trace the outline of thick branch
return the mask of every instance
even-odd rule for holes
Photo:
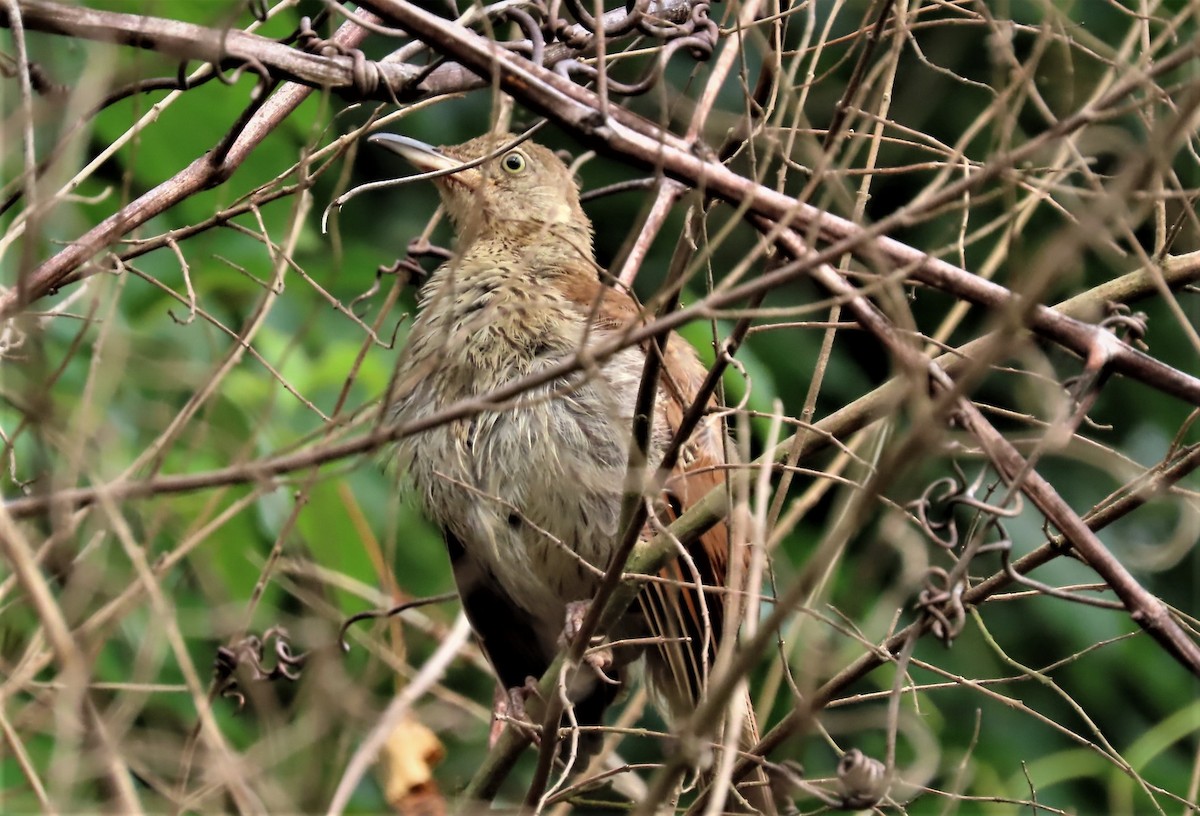
[[[810,262],[828,262],[848,251],[905,269],[912,278],[992,309],[1014,306],[1014,295],[1005,288],[885,236],[887,232],[904,225],[996,177],[1056,139],[1079,128],[1141,86],[1146,77],[1136,76],[1016,150],[995,160],[969,178],[963,179],[871,226],[862,227],[746,179],[717,162],[699,157],[689,144],[647,120],[620,107],[608,106],[609,119],[602,118],[596,95],[547,69],[519,57],[480,35],[401,0],[368,0],[363,4],[400,23],[406,30],[486,78],[497,73],[501,86],[513,96],[606,149],[750,209],[757,214],[805,232],[812,232],[833,245],[813,259],[777,270],[728,292],[727,303],[805,275]],[[225,178],[232,168],[217,168],[200,158],[177,178],[153,190],[36,269],[26,281],[22,303],[14,291],[0,299],[0,318],[69,282],[75,269],[121,235],[197,189]],[[1200,381],[1130,347],[1115,349],[1110,368],[1195,405],[1200,405]],[[1059,315],[1039,304],[1019,309],[1035,332],[1083,356],[1100,341],[1095,327]],[[1155,63],[1152,74],[1172,70],[1196,55],[1196,41]]]
[[[493,42],[402,0],[364,0],[364,5],[485,77],[495,77],[504,91],[601,148],[656,170],[807,235],[813,234],[832,245],[827,250],[728,291],[744,298],[767,278],[776,286],[805,274],[814,263],[833,262],[849,251],[873,263],[883,260],[906,271],[910,277],[991,309],[1016,306],[1014,295],[1005,288],[886,236],[887,232],[902,227],[994,179],[1054,141],[1094,121],[1097,116],[1143,86],[1147,76],[1140,75],[1118,85],[1100,99],[1063,119],[1038,137],[991,162],[971,176],[952,184],[866,228],[747,179],[716,161],[701,157],[691,144],[626,109],[608,105],[608,119],[600,114],[600,100],[593,92],[501,48]],[[1200,380],[1125,345],[1114,352],[1111,369],[1200,407]],[[1014,310],[1013,314],[1025,314],[1030,329],[1084,357],[1100,341],[1098,328],[1070,319],[1039,304]],[[1194,40],[1156,63],[1148,75],[1173,70],[1193,59],[1200,45]]]
[[[255,146],[310,93],[312,88],[351,88],[355,83],[353,57],[314,56],[263,37],[233,30],[224,32],[161,18],[97,11],[36,0],[24,0],[21,5],[27,27],[48,32],[89,38],[160,50],[183,57],[259,67],[273,77],[286,77],[295,81],[277,92],[245,126],[228,152],[216,151],[192,161],[186,168],[122,208],[23,277],[19,287],[0,296],[0,319],[7,318],[28,305],[101,270],[84,266],[95,256],[150,219],[193,194],[226,181]],[[390,87],[380,87],[377,95],[386,100],[402,95],[432,96],[485,86],[485,79],[455,63],[439,66],[413,89],[410,84],[424,69],[399,63],[367,63],[379,71]],[[334,46],[349,50],[357,47],[370,32],[351,18],[329,40]],[[690,0],[666,0],[651,7],[656,16],[675,21],[686,19],[691,9]],[[559,42],[544,49],[547,65],[580,53]],[[605,27],[617,27],[628,16],[622,9],[604,14]],[[587,32],[580,26],[568,27],[567,34],[581,37]],[[0,27],[9,25],[7,12],[0,7]],[[378,22],[370,14],[358,13],[368,22]]]
[[[265,37],[234,29],[221,30],[161,17],[95,10],[41,0],[20,0],[25,28],[41,32],[141,48],[182,59],[214,63],[227,69],[251,65],[267,71],[274,79],[291,81],[314,88],[337,90],[356,100],[372,99],[385,102],[429,97],[486,87],[486,79],[456,63],[445,63],[428,72],[421,66],[387,60],[367,62],[379,82],[364,87],[357,75],[358,67],[353,56],[314,54]],[[565,59],[593,54],[593,37],[579,24],[564,29],[563,40],[587,42],[578,50],[561,41],[547,45],[543,53],[543,65],[551,66]],[[692,0],[664,0],[651,4],[648,12],[657,19],[682,23],[691,14]],[[604,29],[622,29],[629,15],[625,9],[615,9],[602,16]],[[0,6],[0,28],[9,26],[8,13]],[[636,28],[626,34],[608,38],[610,42],[632,36]],[[515,46],[529,46],[528,40],[513,42]]]
[[[0,318],[8,317],[37,299],[56,292],[62,286],[95,273],[99,269],[80,269],[99,253],[119,240],[129,232],[193,194],[218,184],[229,178],[263,139],[301,104],[313,90],[309,87],[292,83],[284,86],[262,104],[254,100],[243,115],[244,125],[230,132],[219,148],[195,160],[170,179],[153,188],[101,222],[24,276],[19,286],[0,297]],[[357,46],[366,36],[367,30],[352,22],[346,22],[331,39],[338,45],[349,48]]]
[[[859,323],[883,345],[903,370],[926,373],[935,392],[944,399],[945,418],[958,420],[974,436],[1008,485],[1020,490],[1062,534],[1062,538],[1105,580],[1130,613],[1130,618],[1192,674],[1200,678],[1200,646],[1183,630],[1163,602],[1143,587],[1097,538],[1093,527],[1079,517],[1000,432],[995,429],[968,398],[960,394],[956,382],[934,361],[927,360],[911,342],[895,331],[887,317],[829,265],[813,266],[813,276],[822,287],[843,299]],[[890,638],[884,648],[866,656],[823,686],[812,698],[803,702],[751,750],[751,756],[764,756],[801,728],[832,699],[833,693],[887,661],[923,623],[917,622]],[[807,590],[806,582],[798,580],[777,599],[775,611],[763,621],[759,632],[742,649],[752,657],[768,649],[774,632]],[[811,253],[800,236],[786,229],[775,237],[782,249],[797,259]],[[1195,448],[1172,467],[1174,478],[1180,478],[1200,464]],[[668,767],[658,775],[658,792],[670,787],[680,769]],[[733,778],[739,780],[754,766],[750,760],[739,760]],[[696,710],[696,719],[712,715],[707,700]],[[1147,489],[1127,502],[1130,508],[1139,504],[1151,493]],[[987,593],[995,593],[1006,579],[987,582]],[[1041,562],[1024,563],[1024,559],[1013,566],[1023,573]],[[764,233],[775,233],[775,225],[760,219],[759,225]],[[989,596],[982,592],[967,593],[974,604]],[[875,493],[881,486],[873,480],[864,493]],[[718,697],[723,690],[716,682],[709,692]],[[697,812],[703,801],[696,802],[688,812]],[[1111,343],[1121,342],[1105,332]]]
[[[829,291],[844,298],[859,323],[879,340],[904,368],[916,371],[924,369],[939,392],[954,400],[954,413],[980,444],[989,458],[1008,484],[1021,490],[1084,559],[1109,585],[1131,613],[1132,619],[1196,676],[1200,678],[1200,648],[1179,626],[1161,601],[1142,587],[1035,468],[1030,468],[1017,450],[983,415],[967,397],[958,395],[956,382],[937,364],[928,360],[909,342],[901,338],[884,315],[864,296],[827,265],[813,268],[813,277]],[[1089,362],[1102,366],[1116,348],[1125,344],[1106,330],[1098,330],[1096,344],[1088,355]],[[801,238],[794,232],[784,231],[778,240],[788,253],[798,257],[809,251]]]
[[[268,38],[234,29],[220,30],[167,18],[103,11],[39,0],[21,0],[19,4],[26,28],[42,32],[136,47],[183,59],[214,63],[227,69],[255,63],[267,70],[273,78],[292,81],[316,88],[351,88],[355,85],[353,59],[348,56],[324,56],[303,51]],[[394,88],[403,88],[419,71],[417,67],[394,63],[376,63],[386,79]],[[0,27],[8,27],[8,13],[0,6]],[[389,99],[386,89],[380,88],[381,99]]]
[[[131,500],[231,485],[269,481],[284,475],[374,451],[395,440],[457,418],[468,417],[555,378],[567,375],[581,368],[580,360],[569,359],[477,399],[459,401],[420,423],[383,427],[355,439],[245,464],[194,474],[179,474],[135,482],[115,482],[99,486],[63,489],[46,495],[14,499],[5,503],[5,510],[15,519],[45,515],[52,507],[74,509],[94,504],[102,495],[113,501]],[[824,449],[834,439],[844,438],[893,410],[905,391],[904,383],[893,380],[818,422],[811,431],[803,431],[803,446],[794,450],[794,438],[783,439],[776,449],[781,458],[791,449],[799,459]],[[1079,318],[1099,309],[1104,301],[1129,302],[1156,293],[1155,272],[1139,269],[1052,308]],[[672,524],[672,530],[684,544],[692,542],[728,512],[726,491],[716,488]],[[594,361],[602,361],[617,350],[666,332],[687,320],[709,312],[713,307],[708,298],[651,323],[632,335],[596,350]],[[1162,273],[1169,287],[1178,288],[1200,280],[1200,251],[1166,260]],[[938,357],[935,362],[952,375],[971,362],[979,349],[993,341],[990,334]]]

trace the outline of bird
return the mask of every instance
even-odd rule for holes
[[[496,132],[456,145],[437,147],[397,134],[377,133],[369,140],[398,154],[421,172],[430,172],[457,235],[451,259],[432,272],[420,291],[418,308],[400,355],[389,405],[393,421],[430,426],[399,439],[394,461],[428,518],[441,528],[465,612],[504,689],[519,689],[545,672],[560,649],[565,625],[593,595],[619,541],[637,392],[653,342],[630,345],[596,360],[588,351],[624,335],[646,319],[631,293],[610,284],[595,259],[593,226],[581,207],[579,187],[566,163],[545,146]],[[726,635],[723,594],[695,588],[724,589],[731,558],[746,558],[744,547],[731,554],[728,529],[719,522],[661,575],[671,581],[649,582],[609,640],[652,637],[657,644],[644,648],[647,680],[669,723],[696,710],[718,645]],[[655,484],[652,476],[708,373],[693,347],[673,332],[665,345],[645,468],[635,477],[660,487],[650,502],[664,524],[725,481],[725,436],[719,413],[710,410],[683,444],[676,468]],[[627,679],[639,650],[617,645],[602,672],[570,690],[577,723],[597,726]],[[550,377],[516,397],[437,423],[438,412],[548,370],[571,358],[582,362],[573,373]],[[772,802],[762,773],[739,793],[751,807],[771,814]],[[750,706],[739,744],[744,748],[758,741]]]

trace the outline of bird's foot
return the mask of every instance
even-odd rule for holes
[[[532,697],[540,699],[541,695],[536,677],[526,677],[525,683],[521,686],[505,689],[497,687],[494,698],[492,723],[489,735],[489,747],[494,746],[507,723],[512,723],[515,727],[528,731],[536,743],[540,736],[538,726],[529,715],[526,703]]]
[[[527,711],[526,702],[531,698],[541,699],[541,694],[538,684],[538,679],[531,676],[527,676],[522,686],[511,688],[507,690],[509,701],[509,710],[511,718],[524,722],[533,722]]]
[[[591,606],[591,600],[570,601],[566,606],[563,632],[560,637],[560,646],[565,646],[574,642],[578,637],[582,629],[584,621]]]
[[[603,636],[593,636],[589,647],[583,655],[583,663],[591,668],[602,682],[620,686],[620,681],[614,678],[608,673],[615,663],[612,648],[604,645]],[[591,606],[591,600],[584,600],[567,603],[563,633],[560,638],[560,646],[566,646],[576,641],[583,627],[583,623]]]

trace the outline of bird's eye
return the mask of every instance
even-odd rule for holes
[[[511,174],[517,174],[525,170],[527,164],[525,156],[516,150],[505,155],[501,161],[501,165],[505,171]]]

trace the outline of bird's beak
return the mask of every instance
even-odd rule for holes
[[[462,166],[463,162],[426,143],[404,136],[388,133],[375,133],[368,138],[369,142],[382,146],[400,155],[422,172],[452,171]],[[473,188],[473,176],[479,172],[468,169],[463,171],[441,177],[436,181],[453,181]]]

